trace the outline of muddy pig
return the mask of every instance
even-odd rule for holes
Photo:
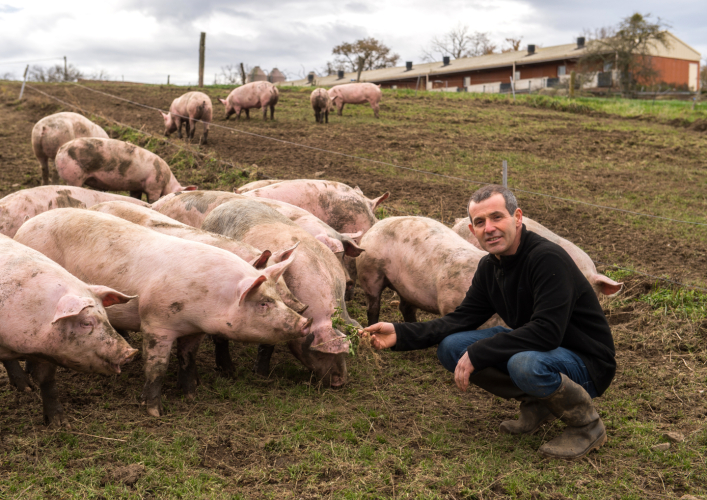
[[[308,211],[341,233],[358,233],[365,234],[377,220],[374,214],[375,209],[391,195],[387,192],[375,199],[367,199],[358,187],[352,188],[345,184],[337,182],[320,180],[289,180],[244,193],[245,196],[259,197],[273,199],[292,204]],[[345,256],[344,261],[352,280],[356,283],[356,268],[354,260]],[[355,241],[360,244],[360,237]]]
[[[124,196],[72,186],[41,186],[15,192],[0,199],[0,233],[13,237],[24,221],[40,213],[57,208],[86,208],[107,201],[124,201],[149,208],[148,204],[136,199]]]
[[[381,295],[385,288],[392,288],[400,297],[399,308],[406,322],[415,322],[417,309],[442,315],[452,312],[463,300],[470,286],[480,259],[487,254],[466,241],[440,222],[425,217],[408,216],[386,218],[379,222],[364,235],[362,243],[367,249],[356,261],[360,284],[366,295],[368,303],[368,325],[376,324],[379,319]],[[501,324],[501,319],[496,316],[482,327],[485,328]]]
[[[276,343],[304,337],[310,333],[311,322],[286,306],[277,293],[275,282],[294,260],[295,255],[280,263],[259,271],[233,253],[204,244],[162,234],[110,215],[82,209],[64,208],[43,213],[26,222],[15,235],[16,240],[40,251],[78,277],[92,283],[101,283],[139,296],[138,300],[123,306],[114,306],[107,316],[115,328],[132,331],[142,330],[146,381],[142,394],[149,416],[162,415],[161,392],[172,346],[176,340],[179,363],[179,384],[188,399],[194,399],[198,378],[196,372],[196,353],[204,334],[222,335],[234,340],[262,343]]]
[[[624,284],[618,283],[604,275],[598,273],[592,259],[582,250],[576,245],[554,233],[536,221],[524,215],[523,222],[527,230],[531,231],[559,245],[568,253],[580,270],[590,283],[598,297],[601,295],[613,295],[619,292]],[[480,249],[481,247],[473,233],[469,227],[470,224],[469,217],[456,220],[453,230],[462,237]]]
[[[42,185],[49,185],[49,160],[54,160],[58,150],[65,143],[80,137],[91,137],[108,138],[107,134],[101,127],[79,114],[71,112],[61,112],[46,117],[37,122],[33,128],[31,136],[32,147],[35,155],[40,163],[42,174]],[[56,169],[52,169],[52,183],[57,184],[59,179]]]
[[[283,180],[273,179],[265,179],[251,182],[244,185],[238,188],[234,189],[234,192],[238,194],[242,194],[249,191],[281,182]]]
[[[23,359],[31,363],[31,376],[40,388],[45,425],[68,425],[56,388],[55,373],[57,365],[79,371],[111,375],[121,372],[120,366],[133,359],[137,352],[110,326],[104,307],[125,303],[133,298],[104,286],[88,285],[42,254],[0,234],[0,360],[12,367],[8,371],[12,383],[22,390],[29,390],[29,381],[16,360]]]
[[[326,89],[318,88],[311,93],[310,102],[315,114],[315,121],[318,123],[328,123],[328,116],[331,105],[331,100]]]
[[[335,257],[324,245],[291,221],[273,209],[255,200],[243,198],[220,205],[211,212],[202,225],[203,229],[235,238],[256,246],[277,248],[299,241],[298,258],[284,274],[287,285],[298,299],[309,306],[303,315],[314,320],[310,334],[303,340],[295,340],[288,343],[291,352],[325,384],[335,387],[345,385],[347,376],[345,356],[350,346],[343,333],[333,326],[331,319],[339,315],[344,322],[359,327],[357,323],[348,316],[344,299],[345,287],[345,276]],[[259,349],[256,371],[264,376],[269,373],[269,361],[272,350]]]
[[[274,120],[274,110],[279,98],[279,92],[275,86],[271,83],[266,81],[259,81],[245,84],[236,88],[230,93],[226,99],[219,99],[220,102],[224,104],[226,114],[225,118],[227,119],[235,113],[238,120],[242,110],[245,110],[247,119],[249,119],[249,108],[262,108],[263,112],[263,119],[267,120],[267,111],[269,106],[271,113],[271,120]]]
[[[380,86],[372,83],[349,83],[335,86],[328,90],[332,105],[337,107],[337,115],[341,116],[344,108],[344,104],[362,104],[368,102],[373,110],[376,118],[379,118],[379,106],[382,96]]]
[[[161,112],[165,123],[165,129],[164,134],[167,138],[173,132],[178,131],[178,137],[182,139],[182,126],[186,125],[187,139],[193,139],[195,134],[196,121],[202,121],[204,130],[200,143],[201,145],[207,144],[208,131],[212,118],[212,104],[209,96],[201,92],[194,91],[186,93],[178,98],[174,99],[167,114]]]
[[[70,185],[75,186],[87,185],[96,189],[107,191],[129,191],[131,196],[140,199],[144,191],[149,203],[157,201],[161,196],[183,190],[195,190],[196,186],[182,187],[172,173],[167,163],[154,153],[126,142],[112,139],[83,138],[71,141],[63,145],[57,153],[55,163],[60,176]]]

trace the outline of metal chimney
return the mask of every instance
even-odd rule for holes
[[[448,56],[444,56],[443,59],[443,65],[446,66],[450,64],[450,57]]]
[[[343,79],[344,77],[344,71],[342,70],[338,70],[337,73],[337,79]]]
[[[412,61],[408,61],[407,63],[406,61],[406,71],[409,71],[413,69],[413,63]]]
[[[577,49],[584,48],[585,44],[585,37],[578,37],[577,40]]]
[[[527,51],[528,55],[531,55],[535,53],[536,45],[532,44],[529,44],[527,47]]]

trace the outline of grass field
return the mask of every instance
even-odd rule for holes
[[[72,429],[45,429],[37,394],[16,394],[0,372],[0,496],[10,498],[239,498],[606,499],[707,497],[707,294],[605,266],[606,273],[626,283],[622,294],[602,302],[616,339],[618,370],[614,383],[596,403],[610,436],[606,446],[574,464],[542,459],[536,448],[562,431],[562,424],[547,425],[537,436],[518,438],[498,433],[499,422],[517,416],[517,403],[507,402],[474,388],[462,395],[437,360],[434,349],[407,353],[382,352],[378,359],[362,347],[349,361],[350,382],[341,390],[323,389],[282,347],[276,350],[269,379],[253,376],[254,346],[231,346],[238,371],[235,379],[223,379],[214,368],[212,344],[205,340],[199,355],[201,383],[195,404],[184,401],[175,384],[176,364],[172,361],[165,389],[165,418],[148,418],[139,404],[143,365],[139,359],[114,378],[59,371],[60,392]],[[256,116],[247,122],[224,122],[217,107],[215,124],[334,151],[483,182],[500,182],[500,160],[509,160],[511,187],[696,222],[705,222],[707,134],[668,121],[680,118],[692,122],[704,119],[700,107],[691,116],[666,115],[637,120],[621,109],[570,109],[565,98],[543,98],[544,104],[460,94],[385,92],[379,121],[367,107],[347,107],[343,118],[331,116],[329,126],[315,125],[309,103],[309,90],[284,89],[274,123]],[[213,127],[208,147],[163,142],[159,114],[74,87],[43,85],[40,89],[89,110],[113,136],[147,147],[165,158],[181,182],[227,191],[259,175],[277,178],[320,177],[359,185],[370,198],[390,189],[392,195],[378,216],[416,213],[451,222],[464,215],[464,204],[475,185],[286,145]],[[707,282],[707,230],[703,227],[644,218],[518,193],[524,212],[582,247],[597,260],[704,286]],[[29,91],[26,102],[16,103],[17,85],[0,84],[0,187],[5,193],[38,184],[39,170],[29,146],[29,131],[38,118],[67,108]],[[93,87],[162,109],[186,88],[117,85]],[[366,303],[358,288],[348,312],[365,325]],[[387,291],[380,316],[385,321],[402,321]],[[213,100],[228,94],[227,88],[207,89]],[[140,346],[141,333],[134,333],[130,343]]]

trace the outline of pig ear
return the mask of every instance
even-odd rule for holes
[[[318,241],[322,243],[330,249],[333,253],[344,252],[344,247],[341,241],[335,239],[323,234],[319,234],[315,236]]]
[[[52,321],[53,324],[62,319],[78,315],[84,308],[95,306],[95,301],[91,298],[85,297],[81,297],[71,294],[67,294],[60,299],[57,305],[55,315]]]
[[[289,258],[300,243],[298,241],[294,246],[288,249],[278,252],[274,253],[272,256],[272,263],[278,263]]]
[[[165,113],[161,111],[160,112],[161,114],[165,120],[168,120],[170,116],[169,113]]]
[[[227,105],[227,101],[224,99],[219,98],[219,100],[222,104]]]
[[[199,187],[191,185],[193,186],[189,186],[183,187],[181,191],[195,191],[199,189],[197,188]]]
[[[242,280],[239,284],[237,288],[238,304],[242,305],[247,296],[252,292],[258,289],[262,283],[266,281],[267,277],[261,275],[254,277],[249,277]]]
[[[376,208],[390,196],[390,192],[387,192],[385,193],[379,197],[372,200],[368,200],[369,203],[373,212]]]
[[[256,269],[260,270],[265,268],[268,260],[272,254],[269,250],[264,250],[261,254],[249,263]]]
[[[360,239],[363,235],[363,231],[359,231],[355,233],[339,233],[343,235],[342,236],[350,238],[358,243],[360,243]]]
[[[361,253],[365,251],[365,250],[357,245],[355,241],[344,241],[343,243],[346,256],[353,257],[358,257]]]
[[[89,290],[101,299],[103,307],[107,307],[118,304],[124,304],[138,296],[129,296],[105,286],[95,285],[88,286]]]
[[[363,193],[359,186],[355,186],[354,189],[354,191],[358,192],[359,194],[363,195]]]
[[[600,292],[605,295],[613,295],[619,292],[623,288],[623,283],[619,283],[612,280],[604,275],[598,274],[592,277],[592,284],[599,287]]]
[[[294,247],[288,254],[287,258],[282,260],[278,263],[270,266],[266,268],[262,271],[266,276],[276,282],[294,261],[295,256]]]

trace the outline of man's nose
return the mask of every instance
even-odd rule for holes
[[[487,220],[485,223],[485,231],[486,233],[490,233],[494,232],[496,228],[495,227],[491,221]]]

